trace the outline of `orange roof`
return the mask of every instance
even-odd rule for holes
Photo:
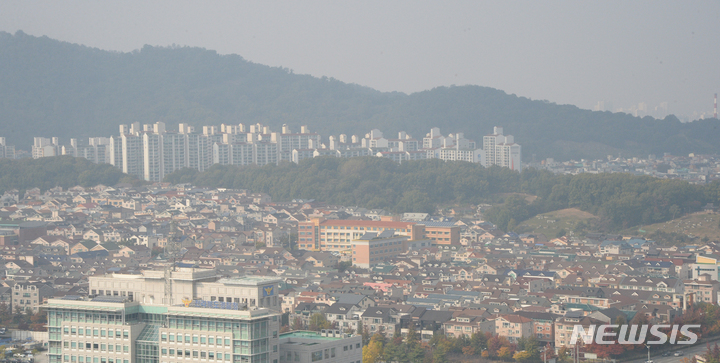
[[[347,226],[370,227],[399,228],[406,228],[417,223],[414,222],[405,222],[383,221],[352,220],[326,220],[321,223],[322,226]]]

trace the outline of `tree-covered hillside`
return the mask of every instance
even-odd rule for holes
[[[139,184],[143,182],[132,176],[123,173],[112,165],[106,164],[95,164],[85,159],[68,156],[61,156],[36,159],[20,159],[16,160],[0,159],[0,195],[8,190],[16,189],[23,193],[26,189],[38,188],[43,191],[59,186],[65,189],[79,185],[85,187],[92,187],[100,184],[111,186],[121,183]]]
[[[195,126],[261,122],[277,130],[286,123],[296,130],[306,124],[324,136],[341,133],[363,135],[373,128],[379,128],[389,136],[404,129],[419,140],[435,125],[445,134],[461,132],[480,143],[482,135],[491,132],[493,126],[501,126],[522,145],[525,159],[552,157],[559,159],[597,158],[622,152],[624,156],[670,153],[720,153],[718,120],[702,120],[684,124],[672,116],[662,120],[632,117],[628,115],[582,110],[576,107],[526,99],[494,89],[476,86],[442,87],[409,95],[401,93],[385,93],[332,79],[293,74],[291,70],[269,67],[249,62],[237,55],[218,55],[215,51],[185,47],[146,47],[130,53],[109,52],[22,33],[11,34],[0,32],[0,135],[19,148],[27,150],[34,136],[59,136],[65,144],[70,137],[110,136],[118,133],[117,125],[134,122],[149,123],[164,121],[172,131],[179,122],[187,122]]]
[[[389,159],[372,157],[344,159],[340,158],[324,157],[302,160],[299,165],[293,164],[237,167],[217,165],[201,173],[191,169],[180,170],[168,176],[165,181],[173,183],[191,183],[199,186],[235,188],[268,193],[277,201],[287,201],[294,198],[315,199],[333,204],[378,208],[397,213],[410,212],[433,212],[438,205],[458,204],[463,205],[502,201],[485,213],[485,217],[503,230],[511,230],[521,222],[538,214],[568,208],[576,208],[599,216],[604,230],[617,230],[634,226],[662,222],[699,210],[707,203],[720,203],[720,183],[715,182],[705,186],[694,185],[678,180],[664,180],[646,176],[635,176],[628,174],[607,174],[555,175],[550,172],[527,168],[521,173],[498,167],[485,168],[477,164],[462,162],[445,162],[435,159],[405,162],[399,165]],[[518,193],[530,194],[537,197],[531,202]],[[499,200],[501,194],[507,195]]]

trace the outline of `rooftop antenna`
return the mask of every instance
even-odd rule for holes
[[[715,93],[714,96],[714,118],[716,119],[718,118],[717,105],[717,93]]]

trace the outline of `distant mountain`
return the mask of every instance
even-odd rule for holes
[[[720,153],[718,120],[702,120],[684,124],[672,116],[659,120],[605,112],[597,112],[509,95],[499,90],[476,86],[441,87],[408,95],[401,93],[386,93],[332,79],[293,74],[291,70],[254,64],[237,55],[218,55],[215,51],[186,47],[146,47],[130,53],[111,52],[20,33],[12,34],[0,32],[0,135],[20,149],[28,149],[34,136],[58,136],[64,144],[71,137],[109,136],[118,134],[118,124],[166,122],[169,130],[175,129],[178,123],[186,122],[197,126],[261,122],[277,130],[284,123],[296,130],[306,124],[324,136],[341,133],[363,135],[375,127],[391,137],[402,129],[420,140],[432,127],[439,126],[444,134],[461,132],[481,143],[481,136],[491,132],[493,126],[503,126],[506,134],[512,134],[523,147],[524,159],[552,157],[561,160],[572,158],[598,158],[606,155],[641,156],[654,154]]]

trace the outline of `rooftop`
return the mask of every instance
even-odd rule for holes
[[[342,339],[347,336],[344,334],[340,334],[340,336],[325,336],[318,332],[310,331],[293,331],[286,333],[282,334],[281,333],[279,337],[282,343],[286,344],[288,343],[292,344],[307,345],[316,344],[309,341],[302,341],[306,339],[312,340],[325,341],[329,341]],[[301,341],[291,341],[283,342],[282,339],[300,339]]]
[[[276,283],[282,280],[279,278],[270,277],[250,276],[242,276],[244,277],[230,278],[223,278],[217,281],[227,285],[259,285],[271,283]]]

